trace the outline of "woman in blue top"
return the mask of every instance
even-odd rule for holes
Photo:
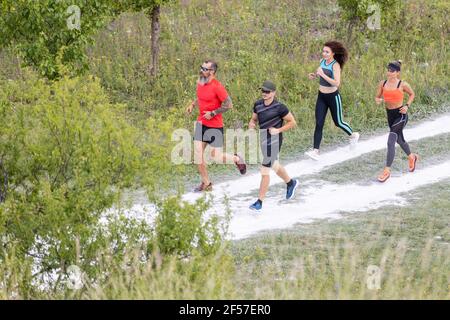
[[[314,149],[304,153],[315,160],[319,160],[319,149],[322,138],[322,134],[326,115],[329,108],[335,125],[343,130],[350,138],[350,144],[356,144],[359,138],[359,133],[353,131],[349,124],[343,121],[342,102],[341,96],[338,90],[341,80],[341,70],[348,59],[348,53],[346,49],[340,42],[334,41],[329,41],[324,44],[322,55],[323,59],[321,60],[320,65],[315,73],[309,73],[309,79],[313,80],[319,77],[319,89],[315,112],[316,125],[314,135]]]

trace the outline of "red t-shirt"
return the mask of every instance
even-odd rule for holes
[[[201,122],[204,126],[215,128],[219,128],[223,127],[223,119],[222,114],[218,114],[209,120],[203,118],[204,113],[208,111],[212,111],[218,109],[223,101],[228,97],[228,93],[222,84],[218,80],[214,79],[208,83],[204,85],[197,84],[197,97],[199,108],[199,115],[197,121]]]

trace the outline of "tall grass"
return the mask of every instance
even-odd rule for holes
[[[150,23],[144,14],[125,14],[97,36],[95,44],[90,50],[91,71],[101,78],[115,99],[126,103],[140,119],[175,108],[183,120],[181,125],[191,131],[195,116],[184,117],[184,106],[194,98],[197,68],[205,58],[215,58],[219,63],[218,78],[225,84],[233,100],[235,109],[225,115],[225,127],[245,127],[251,115],[251,109],[255,100],[260,98],[258,88],[264,79],[271,79],[279,85],[278,96],[287,104],[300,125],[286,135],[285,148],[286,153],[298,152],[310,146],[315,122],[314,109],[318,86],[317,82],[308,80],[306,75],[317,68],[323,43],[334,38],[345,41],[347,26],[340,19],[340,12],[335,1],[300,1],[288,0],[276,2],[247,0],[241,1],[218,1],[196,0],[165,6],[162,12],[162,28],[161,71],[156,79],[150,79],[146,73],[150,58]],[[448,50],[443,49],[448,45],[446,16],[450,13],[450,7],[446,1],[404,1],[394,13],[383,13],[382,30],[360,34],[354,43],[346,43],[350,51],[350,60],[344,69],[341,90],[346,121],[355,129],[365,134],[386,124],[383,107],[375,105],[373,98],[379,81],[384,79],[387,61],[400,58],[405,62],[402,78],[410,83],[418,95],[410,112],[413,118],[423,118],[434,112],[448,98],[449,86]],[[324,135],[324,144],[342,140],[344,135],[328,118]]]
[[[126,103],[133,123],[144,128],[147,117],[164,116],[170,110],[177,113],[181,121],[174,122],[173,126],[192,130],[196,116],[185,116],[183,107],[195,97],[195,83],[200,63],[207,58],[215,58],[219,63],[218,78],[225,84],[234,102],[234,109],[225,115],[225,127],[247,127],[254,101],[260,98],[258,88],[264,79],[271,79],[278,84],[278,95],[293,112],[299,126],[286,134],[284,153],[297,154],[311,145],[314,126],[314,110],[318,86],[318,82],[308,80],[306,75],[317,68],[323,43],[330,39],[346,40],[347,25],[340,19],[341,13],[335,1],[299,1],[295,0],[273,1],[238,0],[226,1],[194,0],[165,5],[162,10],[161,61],[160,73],[153,80],[147,75],[151,59],[150,38],[150,22],[145,14],[125,13],[98,34],[92,47],[88,48],[90,72],[102,79],[102,83],[115,102]],[[378,128],[386,126],[384,107],[375,105],[373,98],[379,81],[385,78],[386,62],[401,58],[404,62],[402,78],[410,83],[416,93],[416,99],[410,111],[412,120],[424,118],[437,111],[442,104],[448,100],[450,72],[448,65],[448,25],[446,17],[450,14],[450,6],[446,0],[426,1],[403,1],[391,12],[383,12],[381,30],[375,31],[366,30],[358,35],[353,43],[345,43],[350,52],[350,59],[344,69],[341,89],[345,119],[356,130],[365,135]],[[345,136],[328,117],[324,134],[324,146],[341,141]],[[16,63],[9,54],[0,63],[5,65],[2,77],[18,73]]]
[[[412,241],[406,237],[400,238],[392,237],[389,241],[381,240],[390,232],[390,228],[381,225],[378,229],[372,230],[379,240],[373,240],[366,243],[360,243],[348,235],[340,234],[333,236],[326,234],[318,234],[314,237],[304,239],[298,243],[288,243],[289,237],[283,239],[276,235],[272,239],[275,252],[267,255],[266,250],[260,248],[254,252],[252,258],[236,263],[228,251],[221,251],[207,259],[199,257],[181,260],[174,257],[165,258],[156,255],[146,263],[139,262],[139,253],[130,256],[129,267],[110,269],[108,279],[100,284],[95,284],[80,292],[69,292],[67,296],[85,299],[450,299],[448,271],[450,266],[449,249],[445,246],[436,247],[437,240],[430,237],[423,238],[425,246],[418,248],[412,247]],[[372,281],[373,275],[369,270],[369,266],[379,267],[379,283]],[[298,252],[290,257],[285,246],[298,246]]]
[[[396,298],[449,298],[449,262],[448,232],[443,231],[444,243],[435,239],[435,231],[444,229],[436,219],[428,229],[429,212],[438,213],[447,226],[449,208],[447,187],[423,200],[420,216],[411,230],[404,230],[404,221],[398,220],[383,223],[371,222],[371,229],[364,224],[350,225],[340,233],[333,228],[322,232],[291,236],[283,234],[236,243],[221,243],[221,249],[208,254],[193,253],[187,256],[146,248],[121,250],[117,261],[108,249],[98,252],[102,259],[92,267],[97,278],[90,279],[83,290],[75,291],[56,285],[51,290],[32,283],[33,259],[6,246],[2,238],[0,269],[0,299],[43,298],[121,299],[126,298],[154,299],[159,298],[177,299],[246,298],[256,299],[327,298],[377,299]],[[91,74],[99,77],[113,102],[125,103],[131,120],[137,127],[148,132],[155,121],[164,121],[163,128],[184,127],[191,130],[195,117],[184,116],[184,105],[194,97],[198,67],[205,58],[213,58],[219,61],[218,78],[225,84],[234,102],[234,109],[225,115],[226,127],[244,127],[250,118],[253,102],[259,98],[258,86],[267,78],[278,83],[280,99],[286,103],[297,119],[299,127],[287,134],[285,145],[288,152],[297,152],[310,146],[314,124],[314,108],[318,84],[307,79],[306,74],[317,68],[323,43],[330,39],[345,39],[346,26],[340,19],[339,9],[334,1],[191,0],[164,6],[162,13],[162,41],[160,74],[153,80],[147,74],[150,58],[150,23],[144,14],[124,14],[96,36],[95,45],[88,49]],[[384,109],[372,103],[376,85],[384,77],[385,63],[395,58],[405,61],[402,77],[412,85],[418,96],[411,109],[411,117],[425,117],[436,111],[449,98],[448,25],[446,18],[450,12],[449,1],[404,1],[393,14],[383,15],[381,31],[360,33],[354,43],[346,43],[352,56],[343,71],[342,95],[346,120],[357,130],[366,133],[385,125]],[[10,51],[1,51],[0,78],[13,80],[27,75]],[[381,290],[367,289],[367,268],[371,263],[381,268]],[[332,143],[343,136],[328,118],[324,137],[325,143]],[[168,165],[154,158],[152,175],[157,178],[169,172]],[[169,208],[167,218],[174,223],[184,222]],[[165,154],[162,146],[155,140],[150,143],[155,151]],[[394,212],[405,215],[409,209],[399,209]],[[414,240],[420,233],[421,241]]]
[[[450,265],[448,248],[444,247],[434,251],[430,250],[437,241],[432,238],[427,238],[425,247],[415,252],[413,257],[407,255],[413,249],[406,238],[384,241],[376,241],[360,244],[347,236],[334,238],[323,233],[319,238],[306,239],[302,242],[290,245],[309,246],[308,241],[316,241],[321,243],[321,249],[316,251],[306,250],[290,258],[289,263],[281,262],[287,256],[264,257],[264,251],[255,251],[254,256],[261,255],[264,262],[243,261],[236,265],[229,253],[222,251],[212,257],[194,257],[184,260],[173,257],[163,257],[157,254],[144,264],[140,259],[140,251],[130,253],[126,265],[115,265],[102,271],[108,276],[102,280],[90,283],[81,290],[45,291],[36,290],[20,291],[31,295],[20,295],[13,285],[19,286],[21,281],[27,281],[9,261],[4,261],[1,265],[2,272],[15,273],[14,282],[5,284],[0,280],[0,299],[44,298],[49,299],[240,299],[450,299],[448,271]],[[371,285],[370,274],[367,268],[372,265],[379,267],[380,283]],[[388,232],[384,229],[379,229],[378,233]],[[374,251],[380,252],[375,259]]]
[[[428,238],[426,247],[420,250],[412,257],[404,257],[412,249],[406,238],[384,241],[374,241],[362,244],[347,236],[339,235],[334,237],[323,233],[315,238],[310,238],[293,245],[311,247],[307,242],[316,241],[321,244],[312,245],[318,247],[317,251],[305,250],[294,255],[286,262],[280,252],[262,263],[251,266],[245,266],[245,272],[238,273],[237,277],[244,288],[245,295],[238,297],[249,299],[446,299],[450,298],[448,288],[448,270],[449,266],[448,249],[442,248],[434,252],[429,251],[434,239]],[[368,268],[374,265],[379,271],[379,286],[371,280],[377,278]],[[248,272],[258,274],[248,282]],[[384,230],[380,228],[377,233],[382,234]],[[281,243],[276,245],[282,247]]]

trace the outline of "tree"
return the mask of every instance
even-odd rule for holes
[[[22,261],[28,257],[38,258],[34,266],[43,274],[77,263],[77,250],[74,245],[79,244],[81,261],[89,265],[96,257],[95,251],[105,239],[97,228],[104,211],[116,203],[121,193],[133,186],[145,163],[138,144],[141,138],[139,132],[124,120],[123,105],[111,104],[98,79],[88,76],[68,78],[64,77],[57,81],[48,82],[30,73],[23,81],[0,81],[0,147],[1,171],[8,173],[8,182],[0,208],[0,261],[4,262],[4,246],[14,246],[17,256]],[[40,245],[44,241],[49,247]]]
[[[149,17],[151,21],[151,41],[152,59],[152,63],[149,69],[150,76],[155,76],[158,71],[159,60],[160,44],[159,37],[160,39],[160,16],[161,6],[165,3],[173,2],[175,0],[120,0],[115,2],[116,12],[132,11],[139,12],[144,11]]]
[[[357,29],[362,30],[366,29],[367,25],[368,19],[374,15],[381,15],[381,12],[385,12],[399,2],[398,0],[338,0],[338,4],[341,9],[341,14],[342,18],[347,24],[347,43],[349,44],[353,42],[354,30]]]
[[[67,66],[74,74],[82,74],[87,68],[87,57],[85,53],[86,45],[92,42],[92,36],[109,21],[114,17],[126,11],[138,12],[143,11],[148,12],[152,22],[152,64],[150,68],[150,75],[156,75],[158,68],[160,23],[160,6],[171,0],[42,0],[38,1],[32,0],[2,0],[0,7],[0,48],[12,45],[17,49],[26,64],[35,67],[41,75],[51,79],[58,79],[62,73],[62,66]]]
[[[87,63],[84,51],[85,47],[91,40],[93,33],[105,23],[113,13],[109,5],[111,1],[107,0],[84,1],[80,0],[42,0],[38,1],[28,0],[3,0],[1,4],[0,25],[0,47],[13,45],[27,65],[33,66],[44,76],[50,79],[57,79],[61,74],[61,65],[65,65],[77,74],[87,69]]]

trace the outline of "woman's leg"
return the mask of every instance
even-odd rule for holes
[[[407,124],[408,118],[407,114],[403,115],[402,116],[402,120],[398,126],[397,131],[398,129],[397,136],[398,134],[397,141],[397,142],[405,153],[406,153],[407,156],[410,156],[411,153],[409,145],[404,139],[403,130]]]
[[[407,122],[407,116],[402,114],[398,115],[394,121],[390,121],[391,125],[390,126],[390,131],[388,139],[388,147],[386,165],[387,167],[391,167],[395,156],[395,143],[398,143],[405,153],[409,156],[411,153],[408,143],[405,140],[403,134],[403,129]]]
[[[327,100],[332,116],[334,122],[336,126],[340,128],[350,136],[351,134],[352,136],[353,131],[349,124],[344,121],[343,119],[342,104],[342,100],[340,95],[338,91],[335,95],[330,94],[330,96]]]
[[[328,108],[323,98],[321,93],[318,94],[316,105],[315,114],[315,118],[316,122],[314,134],[314,149],[319,149],[322,138],[322,134]]]
[[[395,157],[395,144],[398,138],[398,137],[397,133],[391,131],[389,134],[388,139],[387,146],[387,150],[386,167],[389,168],[390,168],[392,164]]]

